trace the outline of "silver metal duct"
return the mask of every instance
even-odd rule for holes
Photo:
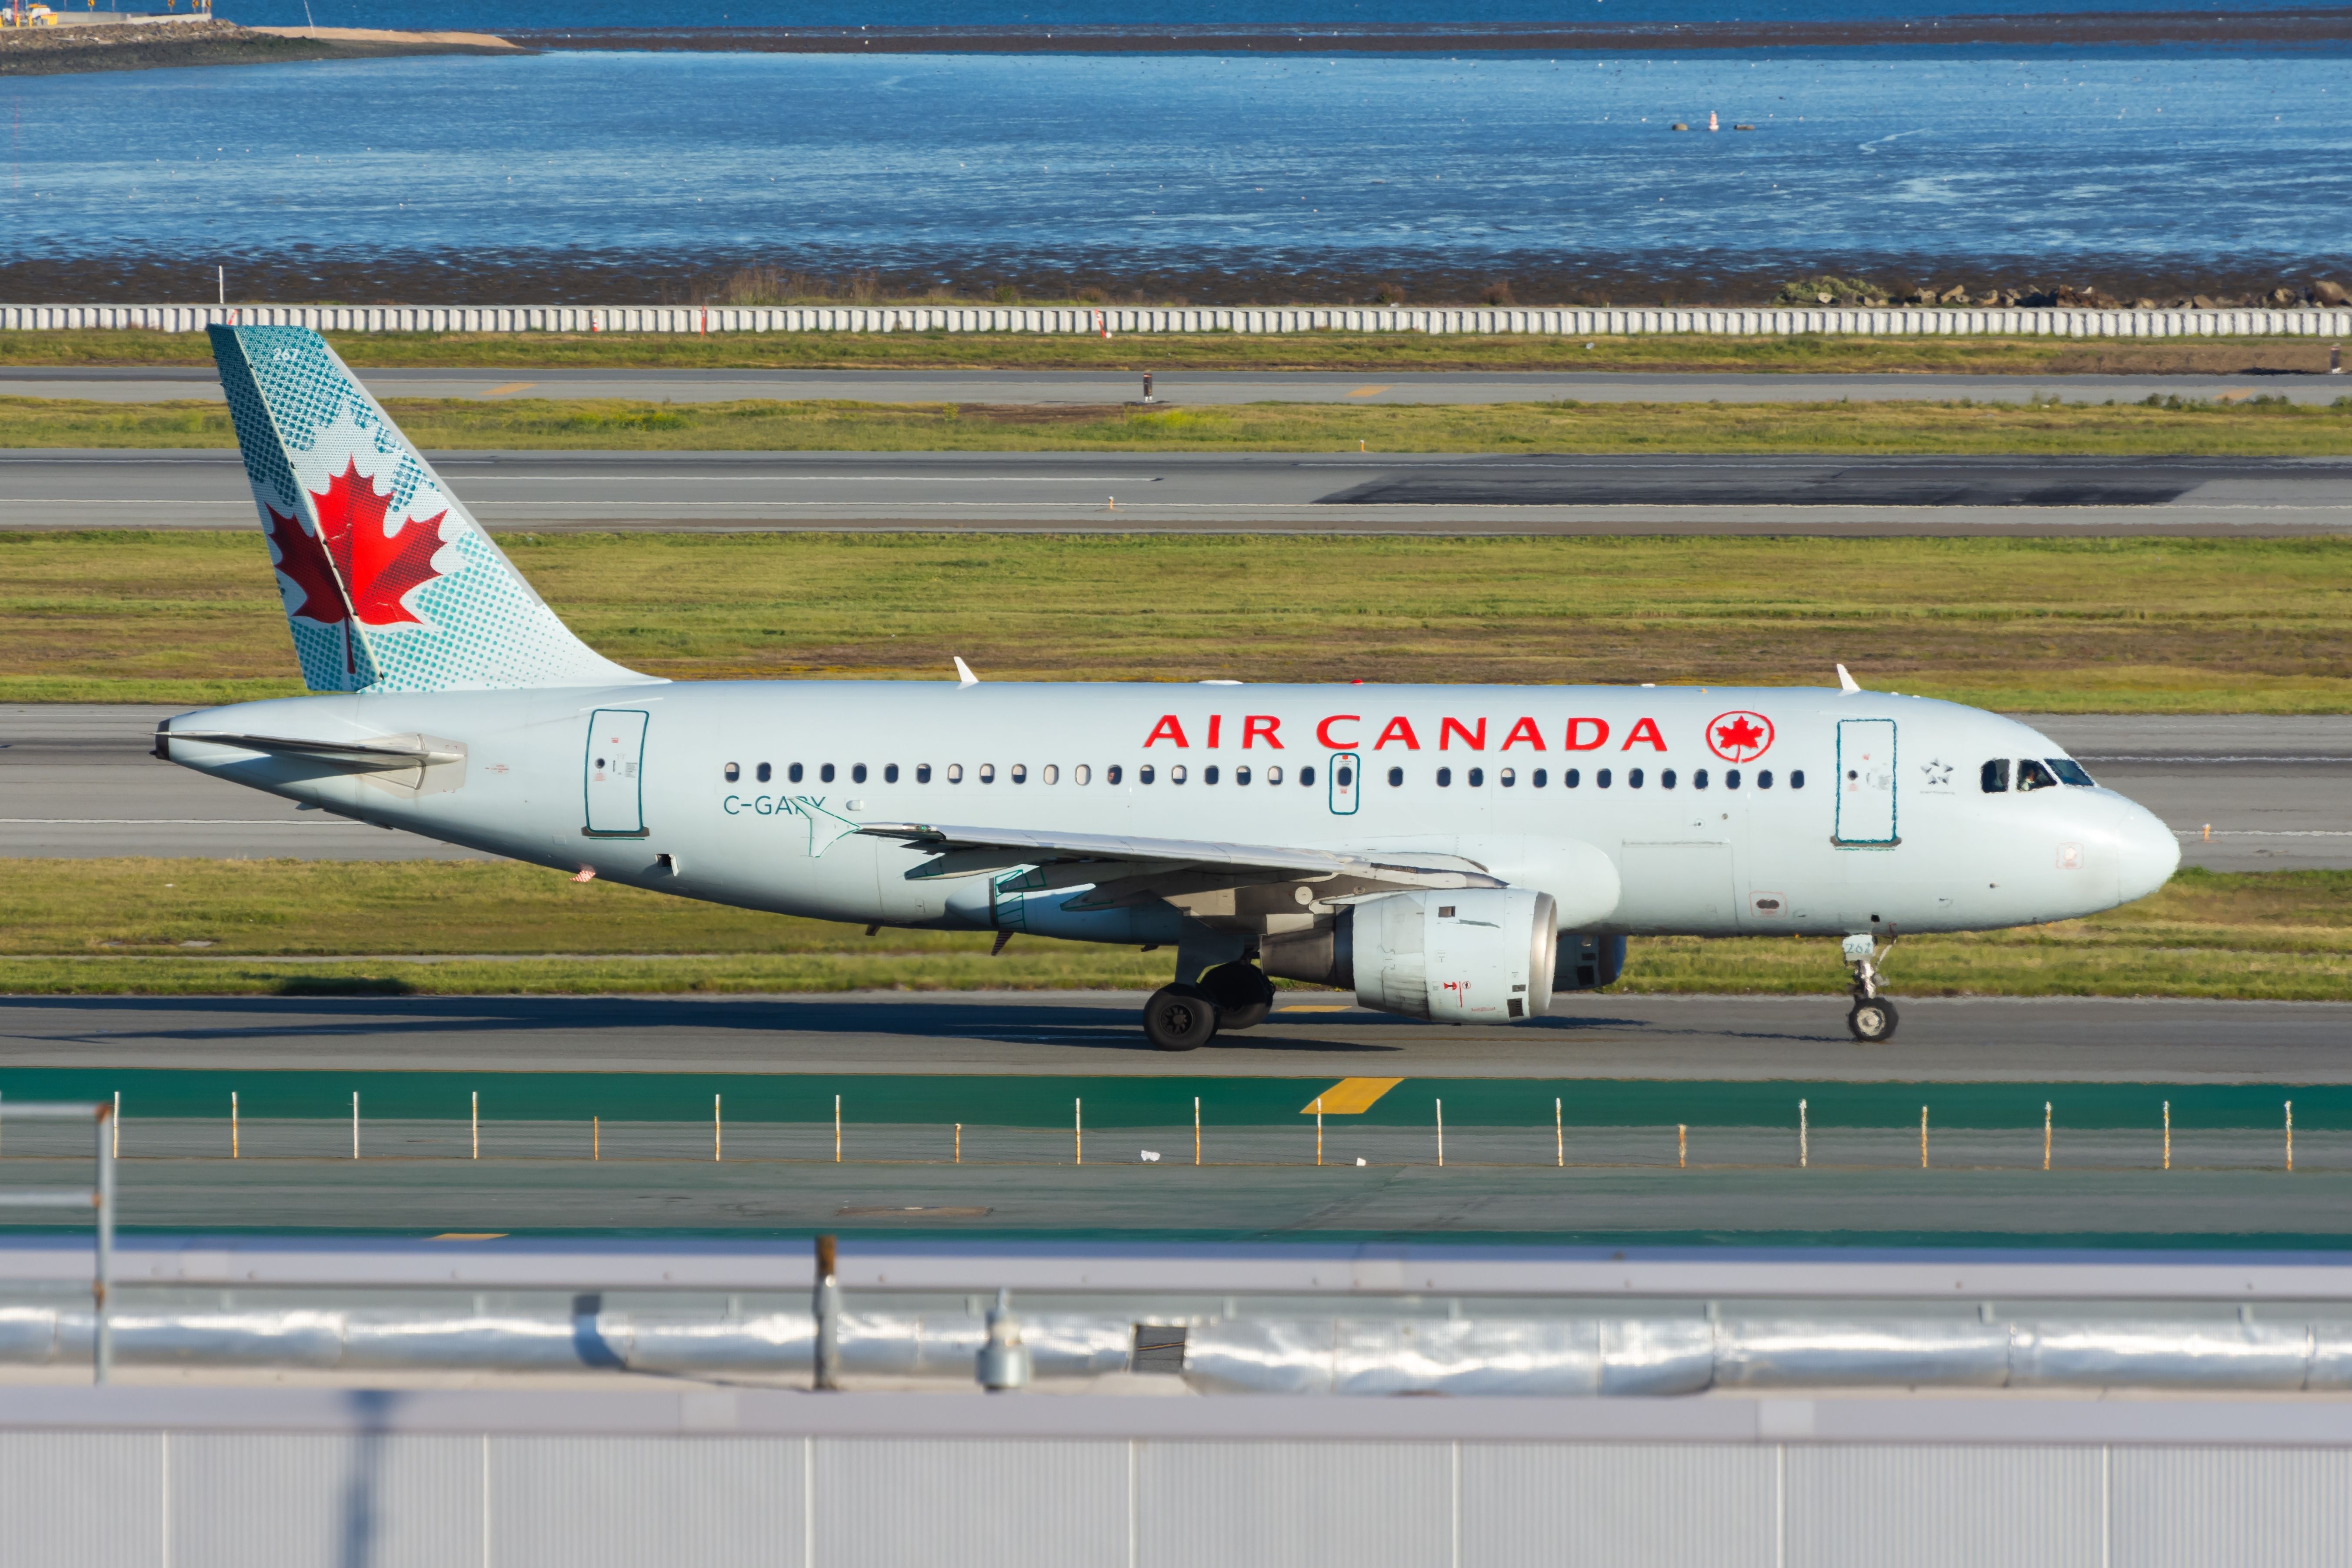
[[[1723,1320],[1690,1318],[1234,1318],[1196,1321],[1186,1333],[1182,1376],[1198,1392],[1362,1395],[1422,1394],[1605,1396],[1693,1394],[1713,1388],[2136,1388],[2231,1391],[2352,1390],[2352,1321],[2258,1322],[2243,1318],[2167,1321],[2081,1316],[2011,1323],[1932,1318]],[[811,1369],[814,1325],[803,1310],[736,1317],[622,1311],[450,1311],[269,1306],[230,1310],[129,1310],[113,1313],[116,1357],[123,1365],[280,1367],[348,1371],[614,1371],[661,1374],[805,1376]],[[842,1317],[841,1370],[851,1375],[969,1384],[986,1329],[975,1314],[866,1311]],[[1129,1370],[1137,1325],[1130,1315],[1024,1312],[1021,1326],[1037,1379],[1075,1379]],[[88,1358],[93,1319],[85,1305],[0,1305],[0,1365],[59,1365]]]

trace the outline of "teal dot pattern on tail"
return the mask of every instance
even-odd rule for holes
[[[562,625],[320,336],[304,328],[215,326],[209,333],[264,531],[269,531],[289,626],[307,686],[313,691],[408,691],[643,684],[650,679],[596,655]],[[297,527],[332,563],[342,603],[322,611],[300,580],[305,563],[288,561],[289,527]],[[390,557],[422,558],[405,534],[414,528],[437,528],[439,542],[426,570],[380,580]]]

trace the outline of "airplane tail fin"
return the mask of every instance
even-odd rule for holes
[[[314,691],[395,691],[610,685],[654,680],[609,661],[580,641],[546,605],[323,339],[308,328],[214,325],[209,332],[245,466],[271,548],[291,634],[308,687]]]

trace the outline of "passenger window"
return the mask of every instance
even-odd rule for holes
[[[900,770],[898,763],[886,764],[884,771],[884,783],[894,784],[898,782]]]
[[[836,775],[836,769],[835,764],[828,763],[820,767],[820,782],[828,784],[834,782]]]
[[[728,762],[723,768],[723,776],[726,782],[734,783],[740,779],[740,765],[733,762]]]
[[[917,783],[920,784],[926,784],[929,783],[931,778],[931,768],[929,763],[917,765],[915,778]]]
[[[1643,786],[1644,779],[1644,771],[1640,768],[1629,769],[1628,779],[1629,787],[1638,789]]]
[[[756,782],[764,783],[770,782],[772,773],[772,765],[766,763],[762,763],[757,765],[755,772]]]
[[[1251,770],[1247,765],[1236,767],[1234,773],[1234,781],[1237,785],[1247,785],[1251,781]]]
[[[1204,784],[1213,785],[1219,782],[1219,768],[1214,763],[1205,766],[1202,774]]]
[[[1315,769],[1310,765],[1300,768],[1298,782],[1303,786],[1312,786],[1315,782]],[[1278,775],[1280,769],[1270,770],[1269,776],[1278,783]]]
[[[1579,787],[1581,781],[1580,770],[1574,768],[1564,770],[1562,776],[1563,788],[1573,789]]]
[[[1057,764],[1045,764],[1042,770],[1041,777],[1044,784],[1050,785],[1059,783],[1059,769]]]
[[[1181,763],[1171,765],[1170,772],[1170,780],[1171,784],[1181,785],[1187,782],[1187,767]]]
[[[2021,792],[2056,786],[2058,780],[2038,762],[2031,758],[2018,761],[2016,771],[2016,788]]]
[[[992,763],[979,764],[976,775],[979,782],[984,784],[992,784],[994,781],[996,772]]]
[[[1283,781],[1283,769],[1278,765],[1273,765],[1266,768],[1265,781],[1270,785],[1279,785]]]
[[[2095,787],[2094,779],[2079,764],[2070,758],[2055,757],[2046,760],[2050,768],[2063,784],[2078,787]]]
[[[1805,780],[1805,774],[1801,769],[1790,771],[1788,786],[1793,790],[1800,790],[1804,787]]]
[[[1602,789],[1611,788],[1612,781],[1612,770],[1603,768],[1597,771],[1595,778],[1596,786]]]
[[[1469,787],[1475,788],[1482,787],[1484,784],[1484,775],[1483,769],[1474,767],[1468,771],[1466,782]]]
[[[787,780],[794,784],[803,782],[804,775],[803,764],[796,762],[789,765],[787,771]],[[764,783],[770,776],[768,764],[761,763],[759,772],[759,778]]]
[[[868,773],[867,765],[863,763],[853,764],[852,773],[852,782],[861,784],[867,782]]]
[[[1532,788],[1540,789],[1546,787],[1548,781],[1547,770],[1539,768],[1533,771],[1530,781]]]
[[[1404,781],[1404,773],[1402,767],[1392,766],[1388,772],[1388,782],[1391,787],[1401,787]]]
[[[1025,784],[1027,780],[1027,770],[1024,764],[1012,764],[1009,771],[1010,782],[1018,784]]]
[[[953,784],[961,784],[963,777],[962,764],[949,764],[946,773],[946,782]]]
[[[1149,785],[1155,782],[1155,768],[1148,763],[1141,766],[1139,771],[1139,780],[1142,784]]]
[[[1498,784],[1505,788],[1514,787],[1517,783],[1515,770],[1507,767],[1498,772]]]
[[[1693,777],[1693,787],[1697,790],[1706,790],[1709,785],[1709,771],[1704,767],[1695,772]]]
[[[1452,770],[1448,767],[1440,767],[1435,773],[1435,783],[1440,787],[1450,787],[1452,781]]]
[[[1123,770],[1120,764],[1110,764],[1105,771],[1106,783],[1116,786],[1121,783]]]
[[[1741,785],[1742,779],[1740,770],[1734,768],[1725,770],[1724,787],[1727,790],[1737,791]]]
[[[2010,786],[2010,762],[2006,759],[1994,759],[1983,763],[1980,772],[1981,791],[1988,794],[2006,792]]]
[[[1091,780],[1091,770],[1088,764],[1077,764],[1073,768],[1072,777],[1075,784],[1081,786],[1088,784]]]
[[[1769,789],[1773,783],[1773,773],[1769,770],[1763,770],[1759,773],[1756,780],[1757,785],[1759,789]]]
[[[1672,769],[1662,770],[1660,780],[1663,788],[1671,790],[1676,787],[1677,778],[1676,772]]]

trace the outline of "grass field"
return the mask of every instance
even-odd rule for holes
[[[1357,405],[1265,404],[1150,411],[1110,408],[759,401],[679,405],[612,400],[388,399],[385,408],[416,445],[425,449],[923,450],[1190,450],[1451,452],[1580,452],[2337,456],[2352,453],[2352,395],[2326,407],[2284,403],[2064,405],[1975,403]],[[226,406],[214,403],[124,404],[83,400],[0,398],[0,447],[230,447],[236,444]]]
[[[755,992],[917,989],[1149,988],[1167,981],[1167,956],[1019,936],[1001,958],[988,957],[989,935],[887,931],[868,940],[858,927],[732,910],[509,863],[0,859],[0,992],[202,994]],[[1897,945],[1886,969],[1895,994],[2175,995],[2284,999],[2341,998],[2352,979],[2352,871],[2226,875],[2188,870],[2149,900],[2087,920],[1982,935],[1909,937]],[[1621,988],[1642,992],[1839,993],[1845,984],[1835,939],[1636,940]]]
[[[348,363],[360,367],[958,368],[1144,370],[1576,370],[2036,373],[2262,369],[2324,371],[2326,346],[2315,341],[2200,339],[2192,343],[2085,343],[2049,338],[1853,337],[1810,336],[1749,340],[1696,336],[1571,339],[1542,337],[1316,333],[1267,336],[1224,334],[1087,337],[930,332],[740,335],[509,334],[326,334]],[[0,365],[152,365],[211,363],[205,334],[92,331],[77,332],[0,332]]]
[[[507,535],[516,564],[587,641],[626,665],[671,678],[945,678],[951,654],[994,679],[1822,684],[1841,659],[1871,686],[2006,709],[2074,711],[2352,711],[2352,542],[2332,540],[1933,540],[742,534]],[[299,690],[268,547],[258,532],[0,534],[0,701],[224,701]]]

